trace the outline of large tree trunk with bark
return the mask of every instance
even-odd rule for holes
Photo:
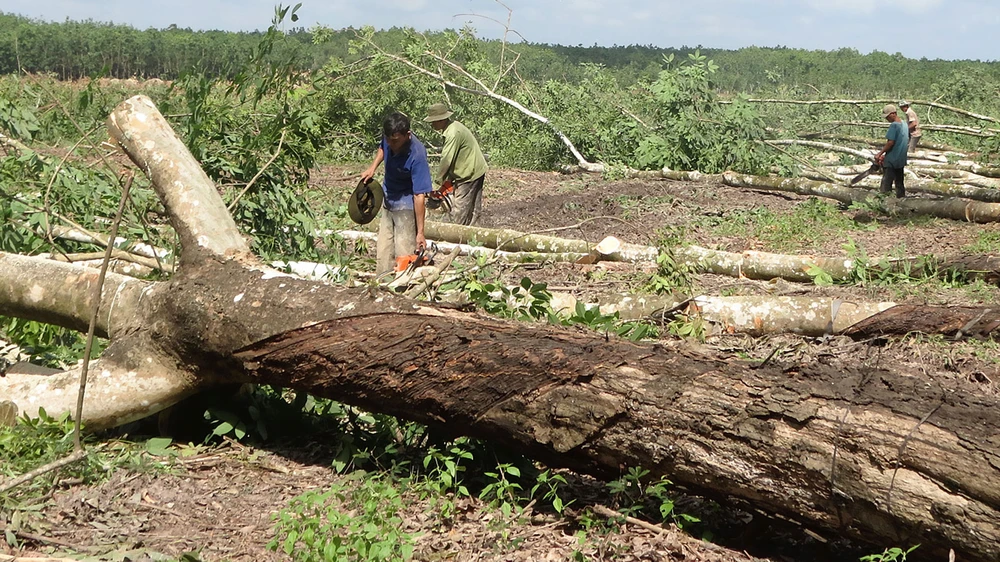
[[[807,525],[872,541],[924,545],[920,551],[937,556],[954,547],[963,561],[1000,560],[1000,422],[995,414],[999,400],[886,369],[852,371],[833,364],[755,365],[724,355],[709,355],[684,344],[635,344],[591,332],[502,321],[362,289],[343,289],[275,272],[252,257],[214,189],[147,98],[126,100],[109,120],[113,135],[143,170],[148,170],[184,244],[177,273],[167,282],[145,283],[113,280],[101,302],[112,343],[94,366],[84,417],[91,428],[114,425],[152,413],[193,392],[222,383],[246,381],[284,386],[517,447],[548,463],[600,475],[617,476],[624,466],[640,466],[711,496],[743,498],[761,509],[791,517]],[[23,313],[58,294],[68,303],[48,320],[79,327],[90,296],[87,270],[71,265],[3,254],[0,261],[28,260],[34,272],[29,280],[0,267],[0,286],[17,283],[14,300],[1,296],[0,314]],[[73,410],[63,397],[74,387],[74,372],[38,379],[23,375],[0,377],[0,395],[30,413],[42,404],[51,413]],[[42,281],[70,270],[79,282]]]

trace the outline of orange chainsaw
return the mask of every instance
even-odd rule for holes
[[[452,208],[452,195],[454,191],[454,187],[451,180],[446,180],[439,189],[435,190],[428,194],[425,205],[429,209],[434,210],[443,207],[445,213],[450,213]]]
[[[398,273],[426,265],[433,265],[433,259],[437,252],[437,248],[435,244],[431,243],[428,248],[422,249],[415,254],[400,256],[396,258],[395,272]]]

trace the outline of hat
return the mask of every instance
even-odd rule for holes
[[[888,116],[893,113],[897,113],[897,109],[895,105],[889,104],[884,106],[883,111],[883,115],[884,117]]]
[[[898,102],[898,106],[903,107],[907,107],[911,104],[905,100],[901,100]]]
[[[453,112],[449,110],[448,106],[443,103],[435,103],[428,107],[428,116],[423,120],[426,122],[433,122],[447,119],[453,115]]]
[[[370,178],[367,182],[361,180],[349,198],[348,205],[348,212],[351,219],[358,224],[366,224],[372,221],[377,214],[383,203],[383,191],[381,185]]]

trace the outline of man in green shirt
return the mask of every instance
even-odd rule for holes
[[[482,206],[484,179],[488,168],[482,151],[476,139],[470,130],[460,122],[451,119],[453,112],[444,103],[437,103],[430,106],[425,121],[431,124],[433,129],[443,133],[444,140],[439,167],[434,176],[435,184],[442,185],[450,179],[455,189],[451,196],[451,208],[447,215],[446,221],[467,226],[476,222]]]

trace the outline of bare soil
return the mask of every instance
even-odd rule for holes
[[[155,552],[178,558],[184,552],[198,552],[202,561],[262,561],[289,559],[265,547],[272,537],[272,517],[294,497],[308,490],[322,490],[343,479],[330,468],[334,454],[320,437],[254,449],[233,443],[171,465],[170,471],[117,471],[105,482],[89,486],[65,480],[54,488],[43,510],[45,523],[20,537],[24,549],[0,548],[0,553],[27,555],[84,553],[101,560],[150,560]],[[580,500],[565,519],[537,507],[518,520],[508,519],[476,500],[460,499],[454,524],[443,528],[427,515],[430,505],[408,497],[404,531],[421,533],[414,559],[467,561],[618,560],[751,561],[760,557],[786,561],[847,560],[897,545],[859,545],[811,534],[793,525],[769,520],[745,504],[708,502],[680,495],[684,510],[716,518],[712,533],[729,547],[717,546],[674,529],[657,530],[632,521],[615,526],[617,533],[591,533],[583,544],[575,534],[582,526],[582,507],[602,502],[601,483],[569,475]],[[762,211],[788,217],[808,201],[803,197],[727,187],[716,181],[622,180],[609,182],[595,176],[494,169],[488,176],[481,225],[597,241],[610,234],[629,242],[650,244],[679,235],[695,244],[732,251],[753,250],[844,256],[847,235],[802,236],[776,244],[747,229],[722,237],[716,227],[744,212]],[[918,336],[885,341],[855,342],[842,338],[815,340],[784,336],[753,340],[744,336],[727,336],[704,343],[718,353],[763,359],[780,349],[774,361],[808,362],[833,357],[848,368],[887,362],[942,386],[961,385],[992,395],[1000,378],[996,349],[991,342],[954,342]],[[997,225],[980,225],[935,219],[900,220],[841,210],[856,226],[848,236],[870,256],[966,254],[984,232],[999,234]],[[946,286],[936,282],[899,286],[845,286],[819,287],[702,275],[696,280],[696,290],[706,294],[775,294],[836,295],[846,299],[938,304],[984,304],[999,297],[995,286]],[[638,290],[649,277],[650,270],[631,266],[559,264],[505,271],[511,281],[523,275],[584,297]],[[312,182],[334,202],[345,201],[362,167],[326,167],[316,172]]]

